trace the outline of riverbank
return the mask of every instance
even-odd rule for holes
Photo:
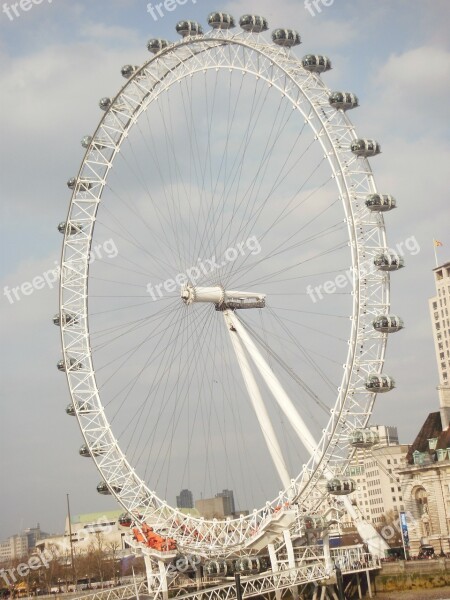
[[[374,600],[450,600],[450,586],[446,586],[441,588],[413,590],[386,592],[379,592],[374,595]]]

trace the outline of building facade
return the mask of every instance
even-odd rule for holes
[[[0,543],[0,563],[8,562],[26,557],[28,553],[28,539],[26,535],[15,535],[10,537],[6,540]]]
[[[221,497],[225,499],[225,511],[227,515],[234,515],[236,511],[235,508],[234,494],[232,490],[224,489],[223,491],[216,494],[216,498],[221,498]]]
[[[410,542],[410,551],[412,555],[418,555],[422,546],[432,545],[436,554],[450,552],[450,428],[442,429],[441,411],[429,414],[408,452],[406,459],[406,466],[400,471],[403,493],[405,497],[406,510],[410,516],[408,522]]]
[[[442,426],[445,430],[450,423],[450,317],[449,313],[450,309],[450,262],[447,262],[433,270],[437,295],[429,300],[429,305],[439,377],[438,391],[440,404]]]
[[[191,509],[194,507],[193,496],[192,492],[188,489],[184,489],[180,491],[180,494],[176,498],[177,508],[184,509]]]
[[[379,527],[389,518],[397,518],[400,512],[406,510],[402,492],[400,478],[398,471],[404,465],[409,446],[399,443],[397,428],[392,426],[383,426],[375,425],[369,428],[378,433],[379,443],[367,450],[357,450],[347,472],[348,476],[355,480],[357,487],[356,491],[351,497],[353,502],[358,508],[364,519]]]
[[[125,549],[125,536],[129,531],[125,528],[121,527],[118,521],[122,511],[117,510],[98,513],[94,513],[72,516],[71,522],[72,542],[73,549],[75,553],[80,554],[87,553],[90,549],[101,547],[107,552],[114,553],[118,555]],[[62,556],[70,554],[70,538],[68,517],[66,517],[65,531],[64,535],[50,537],[40,541],[36,545],[37,549],[41,551],[47,550]]]

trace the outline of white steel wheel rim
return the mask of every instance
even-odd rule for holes
[[[375,395],[364,388],[369,373],[382,371],[387,336],[372,331],[371,322],[378,313],[387,314],[389,307],[389,275],[370,268],[374,258],[386,245],[384,223],[381,214],[368,212],[364,203],[366,196],[377,192],[368,160],[354,157],[349,145],[357,136],[345,113],[329,106],[330,91],[318,76],[304,71],[295,57],[288,52],[262,42],[261,37],[248,34],[234,36],[218,31],[203,37],[188,38],[164,50],[145,64],[121,90],[99,125],[94,137],[106,141],[106,147],[99,151],[91,147],[86,153],[77,179],[89,178],[93,184],[90,190],[74,189],[67,222],[83,222],[83,232],[76,236],[65,235],[61,268],[60,314],[67,312],[76,315],[76,324],[60,324],[64,359],[75,358],[83,367],[79,370],[68,368],[66,373],[73,404],[87,446],[92,452],[100,443],[107,451],[93,459],[109,488],[126,511],[140,514],[143,521],[164,523],[166,534],[176,539],[181,547],[206,551],[211,554],[238,550],[271,515],[275,507],[292,502],[292,493],[287,489],[261,509],[239,519],[220,521],[187,517],[158,497],[138,475],[121,450],[108,422],[98,391],[89,340],[88,305],[89,256],[97,210],[109,172],[122,143],[148,103],[183,78],[208,69],[239,69],[265,80],[290,100],[315,132],[324,151],[338,187],[346,216],[354,273],[369,272],[364,281],[355,276],[353,292],[353,314],[347,359],[336,402],[317,448],[316,457],[311,457],[294,481],[300,490],[296,499],[313,511],[323,502],[325,492],[319,491],[325,468],[338,475],[344,473],[351,454],[349,439],[354,428],[365,427],[370,416]],[[238,66],[236,47],[246,58],[246,63]],[[91,410],[87,413],[82,409],[88,405]]]

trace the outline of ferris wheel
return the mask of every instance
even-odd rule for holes
[[[113,494],[131,517],[160,529],[180,547],[214,555],[259,549],[293,525],[294,506],[304,513],[319,514],[330,495],[346,496],[356,489],[346,470],[354,449],[374,442],[367,427],[376,394],[393,390],[394,380],[383,372],[387,336],[403,328],[400,318],[390,314],[389,273],[404,266],[402,258],[388,249],[383,214],[397,206],[394,198],[377,190],[368,158],[381,152],[378,142],[358,136],[346,113],[359,105],[354,93],[330,90],[321,77],[332,67],[328,57],[312,54],[298,58],[299,33],[289,29],[276,29],[269,40],[267,19],[254,15],[242,16],[238,33],[231,15],[218,12],[210,14],[208,33],[194,20],[177,23],[178,43],[152,38],[147,45],[152,57],[141,66],[126,65],[121,71],[127,82],[114,97],[101,98],[100,107],[104,113],[95,131],[81,140],[85,153],[78,174],[67,182],[72,194],[67,220],[58,226],[64,237],[61,268],[60,311],[53,321],[60,327],[63,356],[57,368],[66,373],[72,401],[66,412],[77,417],[84,440],[80,455],[92,458],[101,474],[100,494]],[[206,496],[233,488],[240,508],[226,518],[192,516],[170,505],[181,486]]]

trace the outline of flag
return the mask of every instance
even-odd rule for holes
[[[434,240],[434,245],[435,247],[439,247],[443,246],[443,243],[437,240]]]

